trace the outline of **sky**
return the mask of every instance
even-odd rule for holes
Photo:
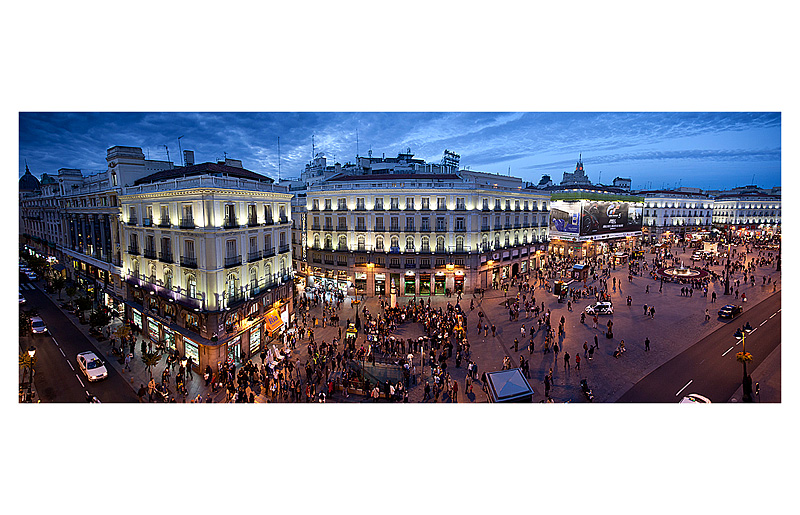
[[[26,162],[33,175],[55,174],[59,168],[79,168],[86,175],[106,170],[105,151],[113,145],[141,147],[148,159],[170,160],[180,166],[180,149],[194,151],[196,163],[221,160],[225,157],[242,160],[244,168],[276,178],[298,177],[312,156],[312,139],[317,153],[323,152],[329,162],[354,162],[357,154],[393,157],[409,148],[416,158],[439,163],[446,148],[461,155],[461,168],[516,176],[537,184],[545,173],[559,184],[565,171],[573,171],[580,155],[592,183],[610,184],[615,177],[631,178],[633,190],[690,187],[724,189],[751,184],[766,188],[781,185],[781,112],[256,112],[19,112],[19,175],[24,174]]]

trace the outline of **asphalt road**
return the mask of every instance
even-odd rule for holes
[[[662,365],[646,376],[619,398],[618,402],[652,403],[661,402],[677,402],[688,393],[697,393],[709,398],[713,402],[727,402],[741,386],[743,373],[742,364],[736,361],[736,354],[742,351],[743,344],[733,337],[735,330],[749,322],[754,329],[746,338],[744,344],[746,351],[752,354],[754,360],[747,364],[748,372],[754,370],[781,342],[781,301],[780,292],[772,295],[760,303],[747,309],[743,313],[677,356]],[[715,305],[717,309],[725,304]]]
[[[110,361],[93,344],[47,296],[37,289],[30,290],[23,287],[22,293],[27,302],[23,309],[36,309],[49,330],[50,335],[36,335],[20,339],[20,345],[25,348],[33,344],[36,348],[35,384],[40,402],[86,402],[88,394],[94,395],[102,402],[139,402],[130,384],[112,366],[107,365],[108,377],[92,384],[78,368],[76,357],[79,352],[93,351],[104,361]]]

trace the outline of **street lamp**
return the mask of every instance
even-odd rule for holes
[[[34,374],[34,361],[36,350],[34,346],[29,346],[28,353],[30,358],[29,367],[29,377],[28,398],[31,403],[32,401],[32,386]]]

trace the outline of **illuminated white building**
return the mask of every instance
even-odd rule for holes
[[[714,199],[705,194],[673,191],[642,191],[637,194],[644,197],[643,228],[643,235],[646,242],[651,243],[657,242],[660,237],[668,232],[680,238],[688,237],[689,234],[708,231],[712,228],[712,216],[714,205]]]

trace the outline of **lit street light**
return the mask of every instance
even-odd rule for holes
[[[29,377],[28,394],[27,399],[28,397],[29,402],[32,402],[32,386],[34,375],[34,370],[35,356],[36,350],[34,346],[29,346],[28,353],[30,357],[29,366]]]

